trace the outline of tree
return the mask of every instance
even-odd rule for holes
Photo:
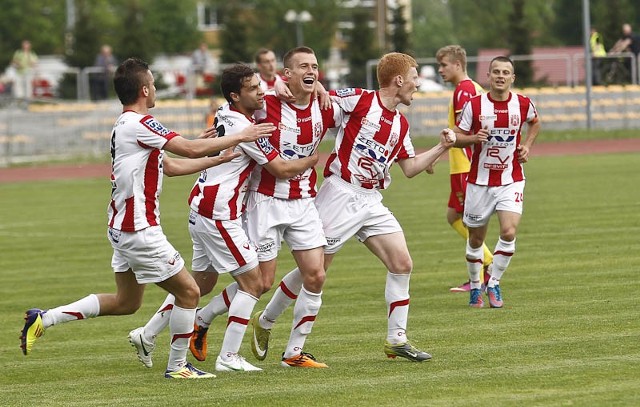
[[[530,30],[524,12],[524,6],[525,0],[511,0],[511,11],[509,15],[508,36],[511,39],[510,44],[510,50],[512,55],[530,55],[532,50],[532,46],[530,38]],[[520,86],[525,85],[531,85],[533,82],[533,68],[530,60],[517,61],[517,75]]]
[[[350,71],[348,78],[350,86],[357,87],[367,87],[367,71],[366,64],[368,60],[377,58],[378,51],[373,48],[374,38],[374,34],[368,23],[370,19],[370,14],[365,10],[357,9],[352,13],[353,28],[350,32],[350,38],[347,49]]]
[[[117,43],[114,49],[119,50],[117,55],[122,55],[123,58],[136,57],[151,63],[155,54],[161,50],[161,45],[157,43],[151,32],[151,28],[145,18],[147,11],[156,8],[151,5],[145,4],[146,2],[139,0],[130,0],[124,2],[123,8],[120,12],[122,17],[122,26],[127,28],[122,30],[121,36],[117,39]]]
[[[75,0],[75,6],[76,16],[75,25],[72,31],[74,40],[71,47],[71,52],[65,56],[66,63],[71,66],[81,68],[92,66],[100,46],[100,33],[99,28],[92,17],[92,6],[90,0]]]
[[[404,15],[405,11],[405,5],[399,5],[392,9],[392,18],[391,22],[392,30],[391,37],[392,51],[407,53],[410,47],[410,41],[409,34],[407,30],[407,21]]]
[[[62,53],[64,49],[64,27],[65,19],[64,2],[41,0],[3,0],[0,15],[0,72],[10,63],[15,50],[19,49],[23,39],[28,39],[32,44],[32,49],[39,55],[58,53]]]
[[[145,10],[144,24],[148,25],[150,33],[154,41],[158,43],[158,48],[161,53],[172,54],[177,54],[196,48],[202,39],[202,32],[198,31],[196,14],[197,6],[197,0],[155,0],[149,4],[148,10]]]
[[[236,2],[232,2],[226,9],[224,27],[221,33],[221,45],[222,51],[221,58],[223,63],[250,62],[252,59],[252,53],[248,45],[248,35],[245,12]]]

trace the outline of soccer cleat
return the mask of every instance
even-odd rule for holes
[[[34,308],[26,311],[24,318],[25,322],[20,338],[21,342],[20,346],[24,355],[27,355],[31,353],[32,347],[36,339],[40,337],[44,334],[45,330],[42,320],[42,315],[47,312],[40,309]]]
[[[140,327],[131,331],[128,336],[130,344],[136,349],[137,356],[140,361],[145,367],[150,368],[153,366],[152,357],[151,355],[155,347],[155,344],[150,342],[145,341],[143,335],[144,331],[144,327]]]
[[[252,332],[253,330],[251,345],[252,352],[256,359],[261,361],[265,359],[267,354],[271,331],[270,329],[266,329],[261,327],[259,323],[259,320],[263,312],[264,311],[258,311],[252,316],[251,320]]]
[[[495,285],[494,287],[488,287],[487,290],[487,294],[489,299],[489,303],[491,308],[501,308],[503,307],[503,303],[501,294],[501,290],[499,285]]]
[[[459,292],[469,292],[470,288],[470,282],[468,279],[466,282],[458,286],[450,288],[450,292],[458,293]]]
[[[471,289],[470,292],[470,297],[469,306],[472,307],[477,308],[481,308],[485,305],[484,304],[482,296],[482,289]]]
[[[231,355],[231,361],[223,361],[221,357],[218,355],[215,365],[215,370],[224,372],[237,371],[262,371],[262,369],[258,367],[254,366],[248,362],[241,356],[236,353]]]
[[[388,358],[402,357],[412,361],[419,362],[432,359],[432,356],[428,353],[424,352],[416,348],[408,341],[403,343],[393,345],[385,340],[384,351]]]
[[[195,358],[199,361],[205,361],[207,354],[207,337],[208,327],[202,327],[194,323],[194,329],[190,341],[189,347],[191,352]]]
[[[165,378],[174,379],[194,379],[211,378],[215,378],[217,375],[200,370],[195,367],[190,363],[188,363],[183,367],[176,371],[165,371]]]
[[[303,352],[296,356],[289,358],[285,358],[283,352],[281,364],[284,367],[292,367],[315,368],[328,368],[328,366],[324,363],[317,361],[314,356],[308,353]]]

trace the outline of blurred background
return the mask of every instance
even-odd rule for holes
[[[302,44],[312,47],[319,58],[322,82],[329,89],[344,87],[376,88],[375,69],[377,60],[384,52],[401,51],[416,57],[422,82],[419,95],[406,112],[411,122],[413,137],[432,135],[445,125],[451,89],[438,75],[434,52],[447,44],[461,44],[467,51],[469,76],[485,87],[488,63],[496,54],[510,55],[516,63],[516,86],[533,99],[545,120],[545,129],[603,128],[608,129],[640,129],[640,101],[638,48],[620,48],[625,24],[631,28],[636,47],[640,47],[640,6],[637,0],[474,0],[38,0],[2,0],[0,30],[0,166],[75,155],[104,155],[112,124],[121,107],[112,89],[110,77],[118,62],[135,55],[149,62],[155,75],[159,101],[153,113],[162,123],[188,137],[195,136],[203,127],[212,99],[220,98],[217,80],[222,69],[230,63],[243,62],[255,66],[254,53],[263,46],[274,51],[280,72],[282,55],[289,49]],[[25,72],[14,60],[26,40],[37,60],[30,68],[26,92],[18,85]],[[587,6],[592,27],[605,53],[585,53],[583,8]],[[593,100],[587,116],[585,97],[586,74],[585,55],[592,55],[596,69],[591,78]]]

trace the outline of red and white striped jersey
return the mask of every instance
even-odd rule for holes
[[[235,158],[231,161],[202,171],[191,191],[188,202],[192,210],[207,218],[218,220],[232,220],[238,218],[244,211],[244,201],[248,184],[248,179],[256,163],[265,164],[277,157],[278,153],[272,146],[266,137],[253,142],[239,143],[234,150],[241,153],[240,157]],[[249,118],[227,103],[218,110],[214,123],[219,137],[233,135],[239,133],[254,122],[253,118]]]
[[[263,78],[260,74],[261,73],[256,74],[260,82],[260,86],[263,91],[266,92],[274,89],[276,84],[276,83],[281,82],[285,82],[284,81],[280,75],[276,73],[273,80],[269,81]]]
[[[265,95],[265,109],[255,113],[257,121],[273,123],[277,128],[268,141],[279,151],[281,157],[286,160],[304,158],[314,153],[325,134],[327,129],[335,127],[340,123],[342,116],[342,111],[334,105],[330,109],[322,110],[317,99],[313,99],[306,108],[282,101],[273,95]],[[317,191],[317,174],[315,168],[311,168],[290,179],[278,179],[262,167],[255,167],[250,180],[249,189],[267,195],[285,199],[296,199],[314,197]]]
[[[467,182],[479,185],[494,186],[506,185],[525,179],[523,166],[519,163],[516,148],[521,144],[521,129],[525,122],[529,122],[537,118],[537,112],[533,103],[528,97],[516,93],[511,92],[506,101],[493,101],[488,93],[476,96],[470,99],[463,109],[458,125],[460,129],[470,134],[475,134],[482,128],[488,129],[489,137],[486,142],[473,145],[473,153],[471,161],[471,168]]]
[[[352,184],[368,189],[387,189],[391,182],[390,167],[395,161],[415,157],[415,151],[409,135],[409,124],[405,116],[396,109],[392,111],[383,106],[378,91],[349,88],[329,92],[333,96],[337,96],[337,102],[345,114],[337,135],[334,149],[327,161],[324,173],[325,177],[335,175]]]
[[[163,174],[162,170],[163,148],[166,142],[179,134],[167,129],[151,115],[144,115],[131,111],[125,111],[119,117],[113,127],[111,138],[111,149],[112,165],[111,178],[112,186],[111,199],[108,209],[108,227],[127,232],[139,231],[151,226],[156,226],[160,224],[159,197],[162,187]]]

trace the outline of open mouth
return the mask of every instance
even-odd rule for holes
[[[303,83],[307,85],[313,85],[315,82],[315,78],[311,77],[308,77],[303,79]]]

